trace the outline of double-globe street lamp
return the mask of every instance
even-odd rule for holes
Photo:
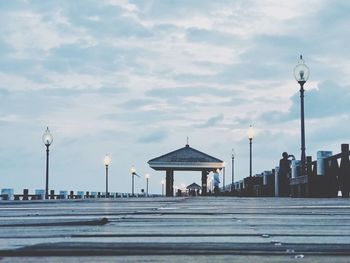
[[[106,183],[106,193],[105,191],[106,195],[105,193],[106,197],[105,195],[106,198],[109,197],[108,188],[108,166],[109,166],[111,162],[111,158],[107,153],[106,156],[104,158],[103,162],[105,166],[106,170],[105,169]]]
[[[49,147],[52,143],[53,141],[53,137],[48,127],[47,128],[42,137],[43,143],[45,144],[46,148],[46,177],[45,194],[45,199],[48,199],[49,183]]]
[[[252,141],[255,135],[254,129],[253,128],[251,124],[250,126],[247,133],[249,141],[250,147],[250,169],[249,176],[252,177]]]
[[[301,54],[300,57],[298,64],[295,66],[294,71],[294,76],[300,86],[300,95],[301,117],[301,170],[302,175],[304,175],[306,171],[305,167],[306,163],[305,161],[306,159],[306,155],[305,150],[306,152],[305,143],[305,130],[304,109],[304,85],[308,79],[309,77],[309,69],[305,64],[304,60],[303,59]]]

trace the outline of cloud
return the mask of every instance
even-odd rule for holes
[[[9,23],[0,31],[4,34],[6,34],[5,42],[13,47],[16,51],[18,57],[31,57],[37,55],[45,56],[45,53],[51,49],[66,44],[76,44],[89,45],[93,41],[80,30],[71,26],[71,25],[65,16],[59,11],[51,11],[47,13],[39,13],[31,11],[27,11],[21,10],[2,14]]]
[[[71,97],[79,95],[90,94],[116,94],[125,93],[129,90],[127,88],[117,87],[100,87],[102,88],[90,89],[81,89],[75,88],[77,89],[67,88],[57,88],[43,89],[36,92],[40,93],[44,96],[52,96],[67,97]],[[32,90],[30,93],[33,94]]]
[[[348,114],[349,112],[350,90],[350,86],[342,86],[330,81],[326,81],[319,84],[317,89],[311,89],[310,91],[306,91],[305,100],[306,100],[307,114],[310,118],[319,118],[333,116],[338,116],[342,114]],[[296,103],[292,104],[295,105]]]
[[[292,153],[299,153],[299,115],[300,101],[297,83],[293,80],[292,71],[301,52],[311,70],[310,81],[306,84],[305,103],[307,150],[313,153],[320,147],[340,149],[337,144],[348,141],[348,129],[344,125],[349,122],[350,54],[347,49],[350,33],[349,3],[345,1],[311,0],[280,1],[236,0],[210,1],[202,0],[186,1],[158,0],[154,1],[130,0],[77,0],[73,1],[0,1],[0,81],[0,136],[2,148],[1,157],[4,161],[0,171],[4,185],[19,185],[24,188],[42,186],[42,178],[37,176],[44,166],[44,154],[40,137],[46,125],[51,126],[55,136],[52,167],[54,187],[65,187],[67,180],[75,187],[98,187],[103,190],[103,183],[96,175],[103,173],[100,160],[106,152],[111,153],[118,166],[117,175],[111,177],[111,184],[123,191],[129,190],[129,168],[133,163],[140,170],[150,169],[145,162],[153,156],[184,145],[186,136],[191,136],[191,144],[228,161],[232,147],[237,148],[237,178],[247,175],[249,152],[246,130],[252,122],[258,133],[254,141],[254,168],[259,172],[275,165],[284,149]],[[186,183],[190,176],[181,179]]]
[[[145,99],[141,98],[143,99],[132,99],[125,102],[120,105],[123,109],[133,110],[143,108],[147,108],[147,106],[151,107],[159,102],[158,100],[152,99]]]
[[[92,92],[106,94],[106,95],[110,94],[110,95],[122,93],[125,93],[129,91],[129,89],[125,87],[101,87],[95,90],[92,90]]]
[[[156,131],[140,137],[137,142],[140,143],[147,143],[160,142],[164,140],[168,137],[168,132],[164,130],[159,130],[161,131]]]
[[[214,45],[222,46],[225,45],[232,45],[236,43],[237,42],[242,42],[242,40],[231,34],[214,30],[215,29],[209,30],[205,29],[193,28],[188,28],[186,31],[186,36],[187,40],[191,42],[208,43]]]
[[[197,125],[194,126],[200,128],[205,128],[214,127],[218,124],[219,124],[223,121],[224,117],[224,116],[221,112],[221,114],[214,116],[210,117],[205,123]]]
[[[326,81],[320,83],[316,88],[305,91],[305,96],[304,100],[305,108],[305,118],[316,119],[341,116],[343,114],[349,114],[350,88],[349,86],[342,86],[330,81]],[[286,113],[284,108],[282,111],[272,111],[261,114],[261,119],[268,123],[286,122],[300,118],[300,93],[296,93],[291,97],[292,104]]]
[[[225,96],[230,91],[218,88],[202,86],[190,86],[186,87],[164,88],[154,88],[149,90],[145,92],[145,95],[153,97],[168,98],[176,98],[180,97],[182,98],[192,96],[210,95],[217,96]]]
[[[141,110],[137,107],[133,108],[128,108],[120,109],[118,113],[110,113],[102,114],[99,118],[111,121],[117,121],[123,123],[127,127],[131,127],[128,129],[134,129],[139,130],[142,126],[144,130],[148,127],[156,127],[160,128],[164,127],[168,123],[173,126],[175,122],[186,121],[188,118],[184,118],[182,114],[178,114],[171,112],[164,111],[160,109],[149,110],[145,111]]]

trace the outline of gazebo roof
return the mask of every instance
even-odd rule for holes
[[[184,147],[179,149],[163,155],[150,160],[148,163],[150,167],[156,170],[164,170],[168,169],[181,170],[193,170],[193,171],[206,169],[213,170],[220,169],[224,167],[224,162],[219,159],[197,150],[191,147],[188,144]]]
[[[186,189],[191,190],[195,189],[194,190],[200,189],[198,190],[202,189],[201,188],[198,184],[194,183],[191,184],[186,187]]]

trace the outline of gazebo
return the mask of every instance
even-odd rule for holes
[[[193,183],[187,186],[186,188],[188,191],[190,196],[193,195],[193,196],[197,195],[197,192],[198,194],[200,189],[201,191],[201,187],[197,184],[194,181]]]
[[[166,196],[173,196],[174,171],[200,171],[202,175],[201,179],[202,185],[202,195],[206,195],[207,191],[207,178],[208,174],[224,167],[224,162],[219,159],[197,150],[189,146],[187,143],[186,146],[177,150],[171,152],[155,158],[148,161],[148,163],[152,169],[159,171],[166,171]]]

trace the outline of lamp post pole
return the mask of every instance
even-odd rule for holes
[[[49,147],[52,143],[53,141],[53,137],[50,132],[48,126],[42,137],[43,143],[45,144],[46,148],[46,176],[45,193],[45,199],[48,199],[49,189]]]
[[[46,176],[45,193],[45,199],[48,199],[49,185],[49,145],[46,145]]]
[[[231,187],[231,191],[233,191],[234,187],[234,157],[235,159],[234,153],[234,149],[232,149],[232,178]]]
[[[305,81],[299,81],[300,87],[300,95],[301,113],[301,161],[302,171],[302,175],[304,175],[306,170],[305,167],[306,154],[305,139],[305,127],[304,108],[304,87]]]
[[[309,75],[309,69],[305,64],[302,55],[300,55],[299,63],[295,66],[294,71],[294,76],[300,86],[300,98],[301,128],[301,171],[302,175],[305,175],[306,169],[306,157],[305,136],[305,128],[304,107],[304,85],[308,79]]]
[[[130,169],[132,177],[132,198],[134,195],[134,177],[136,173],[136,170],[134,166],[133,165],[131,169]]]
[[[249,176],[252,177],[252,142],[254,135],[254,131],[252,126],[251,124],[248,130],[248,136],[250,148],[250,169]]]
[[[106,166],[106,197],[108,197],[108,165],[104,165]]]
[[[148,192],[149,180],[149,176],[150,178],[149,174],[146,174],[146,197],[148,197],[149,193]]]
[[[249,141],[250,147],[250,171],[249,176],[252,177],[252,138],[249,138],[250,143]]]
[[[106,198],[109,197],[108,186],[108,168],[111,162],[111,158],[110,156],[106,154],[106,156],[105,156],[103,161],[105,166],[105,170],[106,182],[106,192],[105,190],[106,196],[105,196]]]

